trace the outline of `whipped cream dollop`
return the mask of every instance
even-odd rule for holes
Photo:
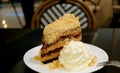
[[[60,61],[60,62],[65,68],[66,69],[70,71],[84,70],[85,69],[89,67],[89,65],[91,62],[93,58],[93,56],[89,48],[82,42],[78,41],[73,41],[73,40],[68,43],[70,44],[65,45],[61,51],[60,50],[60,55],[58,60]]]

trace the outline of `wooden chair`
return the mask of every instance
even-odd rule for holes
[[[87,6],[81,1],[77,0],[45,0],[45,2],[44,0],[36,10],[33,16],[33,18],[31,24],[31,28],[35,29],[38,28],[44,28],[45,26],[46,25],[54,21],[60,17],[64,14],[67,13],[71,13],[78,17],[80,21],[81,28],[83,29],[87,28],[94,29],[96,28],[96,22],[93,12],[91,12]]]

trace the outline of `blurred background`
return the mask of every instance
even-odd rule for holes
[[[0,28],[22,28],[26,25],[25,22],[24,14],[22,8],[20,1],[21,0],[0,0]],[[36,8],[39,4],[41,0],[35,0],[34,7]],[[29,0],[28,1],[29,3]]]
[[[97,21],[97,26],[100,27],[110,27],[114,28],[116,27],[120,27],[120,2],[119,0],[82,0],[80,1],[84,1],[89,8],[93,11]],[[0,28],[24,28],[26,24],[25,21],[24,15],[21,4],[19,0],[0,0]],[[43,0],[33,0],[35,1],[34,6],[34,10],[39,6],[41,1],[45,1]]]

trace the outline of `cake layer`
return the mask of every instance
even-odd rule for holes
[[[46,63],[51,62],[56,59],[58,58],[59,54],[59,52],[56,52],[49,55],[50,56],[47,55],[40,59],[42,61],[40,62]]]
[[[77,28],[67,30],[61,33],[63,34],[60,36],[58,37],[60,38],[58,38],[53,42],[48,44],[47,42],[44,41],[44,38],[48,36],[44,36],[43,34],[43,36],[42,40],[43,38],[43,43],[50,45],[50,44],[54,44],[56,41],[60,41],[58,40],[65,37],[69,35],[70,36],[75,36],[81,33],[81,31],[80,27],[75,27]],[[51,33],[50,35],[52,35]],[[57,31],[56,30],[56,32],[57,32]],[[54,35],[53,36],[54,38]],[[51,38],[52,40],[52,37]],[[81,39],[82,39],[82,38],[81,37]]]

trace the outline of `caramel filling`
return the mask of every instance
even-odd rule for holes
[[[58,52],[63,48],[62,46],[59,48],[54,49],[56,50],[50,51],[49,52],[45,54],[41,54],[41,57],[48,56],[53,53]]]

